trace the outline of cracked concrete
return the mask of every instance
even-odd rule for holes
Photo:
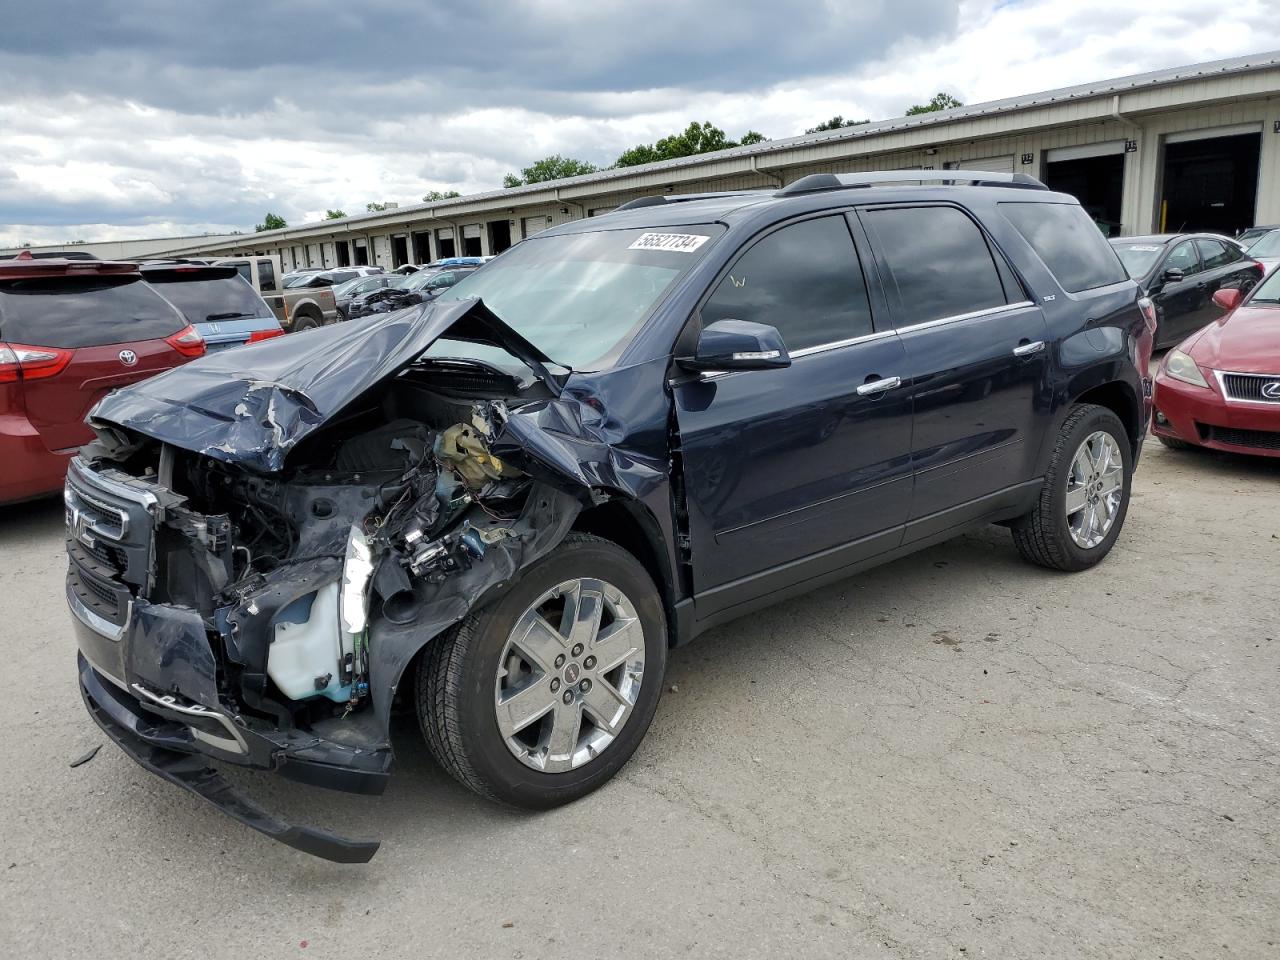
[[[111,745],[76,769],[67,765],[103,739],[79,705],[63,600],[61,522],[56,502],[0,510],[0,626],[10,679],[0,705],[0,847],[0,922],[10,954],[26,958],[133,954],[141,943],[165,957],[313,956],[600,957],[1195,958],[1280,956],[1280,944],[1280,462],[1171,451],[1148,443],[1124,536],[1105,565],[1078,576],[1055,575],[1020,563],[1003,529],[984,530],[717,630],[672,656],[659,716],[636,757],[612,784],[569,808],[534,816],[493,807],[457,787],[424,756],[411,723],[398,729],[401,768],[387,796],[372,801],[238,774],[265,803],[304,821],[385,841],[369,867],[335,867],[271,843],[137,768]]]

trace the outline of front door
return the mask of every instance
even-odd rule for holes
[[[1157,346],[1173,345],[1207,322],[1200,319],[1207,311],[1209,299],[1204,290],[1204,279],[1201,275],[1202,268],[1193,240],[1184,240],[1172,248],[1157,273],[1155,283],[1160,285],[1153,297],[1158,316]],[[1182,279],[1163,279],[1167,270],[1180,270]]]
[[[990,498],[1033,477],[1040,439],[1051,415],[1045,390],[1049,352],[1047,327],[1040,309],[1027,298],[1013,272],[973,219],[961,209],[947,205],[873,207],[859,214],[874,244],[896,327],[907,354],[905,385],[913,401],[914,426],[911,452],[915,478],[907,541],[930,535],[991,510]]]
[[[682,376],[673,383],[691,534],[695,588],[698,595],[791,564],[762,589],[766,591],[813,576],[812,565],[792,562],[825,553],[823,561],[838,566],[898,546],[910,501],[911,406],[904,390],[879,388],[902,374],[906,354],[897,335],[876,325],[881,297],[878,286],[869,287],[846,220],[837,214],[782,225],[755,241],[719,279],[699,312],[703,325],[729,318],[765,323],[778,328],[793,358],[790,368]],[[700,615],[731,603],[732,590],[724,589],[717,598],[698,598]]]

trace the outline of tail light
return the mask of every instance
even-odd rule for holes
[[[197,330],[193,326],[189,325],[183,329],[164,339],[167,343],[183,356],[191,358],[195,358],[203,356],[207,350],[205,342]]]
[[[57,376],[71,361],[73,350],[0,342],[0,383],[9,383],[21,380],[33,380]]]
[[[246,343],[253,343],[262,341],[283,335],[284,332],[282,328],[278,328],[251,332],[249,337]]]

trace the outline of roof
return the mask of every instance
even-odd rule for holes
[[[392,216],[398,219],[411,218],[416,214],[439,214],[447,220],[450,209],[501,199],[511,200],[514,207],[523,196],[569,187],[588,186],[632,176],[699,166],[717,160],[765,155],[786,149],[869,138],[891,132],[938,126],[1000,114],[1157,87],[1192,80],[1270,69],[1280,67],[1280,50],[1221,60],[1182,66],[969,105],[947,110],[889,119],[829,131],[784,138],[642,165],[607,169],[575,177],[489,191],[439,201],[400,205],[396,209],[333,220],[318,221],[247,235],[244,239],[253,243],[276,240],[296,231],[323,228],[345,230],[360,224],[377,224]]]
[[[12,259],[0,260],[0,278],[5,280],[73,276],[114,275],[139,274],[138,264],[124,262],[58,258],[38,258],[25,251]]]

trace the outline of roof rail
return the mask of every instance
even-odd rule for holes
[[[838,174],[814,174],[803,177],[777,192],[774,196],[785,197],[830,190],[867,187],[889,183],[912,182],[943,184],[967,183],[974,186],[993,186],[1010,188],[1044,190],[1049,189],[1040,180],[1027,174],[953,169],[937,170],[908,169],[862,173]]]
[[[690,201],[741,196],[759,195],[764,191],[758,190],[708,192],[692,194],[655,195],[643,196],[623,204],[615,209],[619,211]]]

